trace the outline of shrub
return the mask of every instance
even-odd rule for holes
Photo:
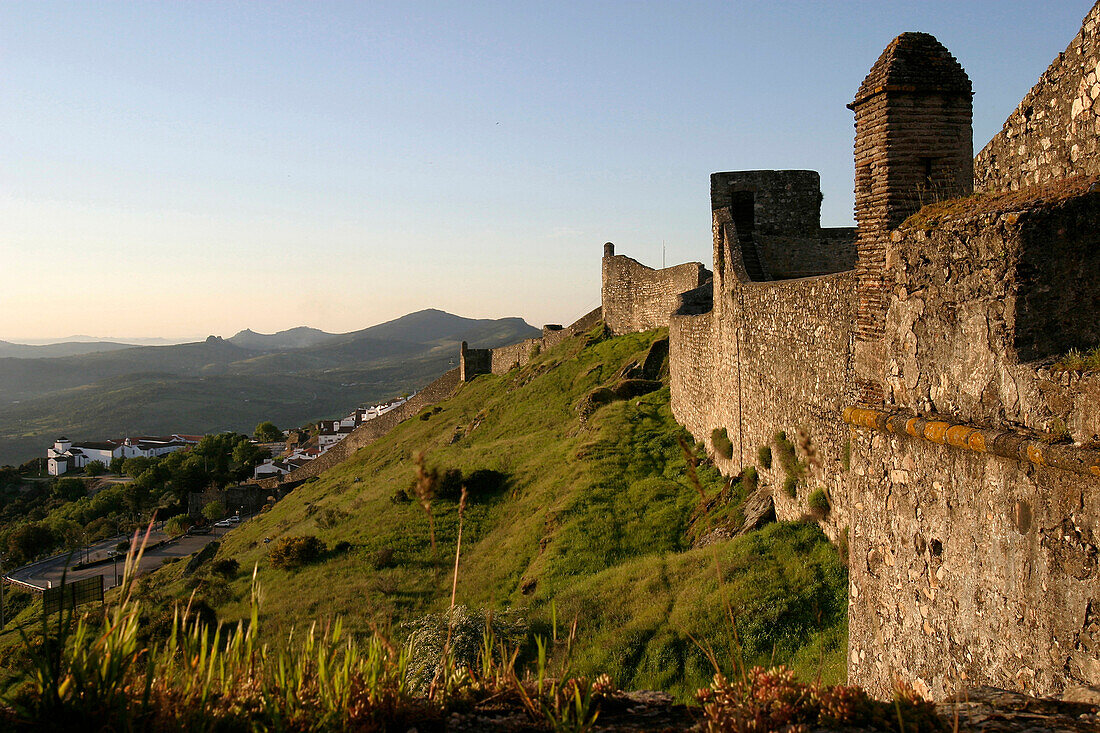
[[[494,660],[504,662],[503,655],[516,648],[526,638],[527,626],[524,620],[510,611],[493,612],[486,609],[470,610],[464,605],[457,605],[449,612],[427,615],[401,625],[411,630],[407,642],[409,657],[406,677],[416,690],[426,691],[444,663],[443,652],[450,635],[450,662],[457,668],[476,669],[485,645],[492,649]]]
[[[203,516],[207,519],[213,521],[221,519],[225,513],[225,508],[221,501],[213,500],[208,503],[203,507],[202,512]]]
[[[164,529],[166,533],[172,536],[182,535],[187,531],[191,524],[189,518],[185,515],[177,515],[168,519],[165,524]]]
[[[286,569],[290,569],[314,562],[322,558],[327,549],[325,543],[315,536],[310,535],[285,537],[276,542],[269,553],[269,559],[273,567]]]
[[[733,452],[733,447],[728,435],[726,427],[714,429],[711,434],[711,441],[715,451],[718,455],[726,459],[732,458]]]
[[[759,447],[757,451],[757,461],[759,465],[765,469],[770,469],[772,466],[772,452],[770,446],[765,445]]]
[[[757,470],[752,466],[748,466],[742,473],[740,479],[740,483],[746,494],[751,494],[757,490],[759,483],[759,476]]]
[[[94,477],[102,475],[108,471],[107,466],[102,461],[96,460],[88,463],[85,468],[86,475]]]
[[[371,562],[374,569],[379,570],[392,567],[396,565],[395,560],[395,554],[393,549],[389,547],[385,547],[379,549],[374,552],[371,558]]]
[[[797,488],[805,473],[805,463],[798,460],[794,445],[787,437],[785,431],[779,431],[773,436],[774,451],[775,457],[785,474],[785,479],[783,484],[785,492],[792,497],[797,496]]]
[[[823,488],[818,488],[811,493],[807,499],[807,504],[812,514],[820,520],[829,514],[831,506],[827,495]]]
[[[794,672],[782,667],[767,669],[754,667],[729,680],[720,673],[716,674],[710,687],[699,691],[698,697],[703,706],[708,729],[725,731],[837,729],[894,730],[899,728],[916,733],[947,730],[945,723],[938,715],[934,705],[900,682],[895,683],[892,700],[876,701],[860,688],[843,685],[827,686],[819,683],[807,684],[796,681]]]
[[[339,509],[331,508],[325,508],[320,511],[315,520],[318,526],[323,529],[332,529],[344,523],[351,515],[347,512]]]
[[[1090,350],[1083,352],[1077,349],[1072,349],[1052,366],[1055,371],[1090,371],[1100,369],[1100,345]]]
[[[228,579],[234,578],[238,574],[240,566],[238,560],[231,558],[224,558],[213,563],[210,569],[212,573],[223,576]]]
[[[419,414],[419,419],[423,421],[429,420],[432,414],[430,409],[426,409]]]
[[[793,498],[797,496],[797,492],[799,480],[796,476],[789,475],[784,479],[783,488],[786,493]]]

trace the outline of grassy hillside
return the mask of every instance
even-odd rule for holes
[[[311,621],[340,615],[352,632],[365,632],[372,624],[393,625],[396,637],[404,634],[398,623],[447,607],[458,524],[457,481],[431,502],[438,550],[432,553],[428,518],[413,496],[414,452],[424,451],[429,469],[460,471],[472,492],[465,516],[457,599],[474,608],[515,609],[535,631],[548,632],[555,614],[560,626],[578,620],[576,660],[582,672],[608,672],[624,687],[665,689],[688,697],[714,670],[692,638],[729,660],[732,612],[746,661],[789,662],[806,678],[843,679],[846,635],[846,568],[818,529],[808,524],[773,525],[735,540],[693,550],[689,537],[698,535],[711,518],[697,516],[700,500],[678,440],[687,436],[671,417],[667,388],[600,407],[583,423],[576,408],[593,389],[617,384],[623,365],[642,359],[656,335],[647,333],[600,341],[573,338],[505,376],[482,376],[463,386],[455,397],[405,423],[340,466],[297,489],[268,512],[227,535],[217,557],[237,559],[242,570],[228,583],[205,569],[184,578],[182,563],[164,567],[145,585],[182,598],[193,590],[228,620],[247,617],[249,570],[257,564],[264,593],[262,628],[275,637]],[[316,534],[331,548],[322,561],[294,570],[273,569],[266,555],[280,538]],[[699,467],[701,489],[710,497],[723,494],[717,510],[732,517],[744,492],[704,466]]]

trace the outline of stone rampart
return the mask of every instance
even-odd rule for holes
[[[540,353],[572,337],[586,333],[596,326],[602,319],[602,308],[597,308],[583,316],[568,327],[557,325],[547,325],[542,328],[542,337],[529,339],[513,344],[489,350],[491,354],[489,368],[481,373],[503,374],[514,368],[524,366]]]
[[[1055,355],[1100,343],[1100,291],[1094,276],[1100,269],[1100,194],[1088,192],[1094,181],[1082,178],[998,195],[982,195],[927,207],[893,231],[887,244],[884,401],[893,416],[853,408],[845,415],[854,426],[849,501],[851,506],[850,679],[882,695],[895,675],[911,681],[923,693],[939,697],[971,684],[986,684],[1045,695],[1061,693],[1068,685],[1100,685],[1100,597],[1096,564],[1100,548],[1100,458],[1086,447],[1100,432],[1100,375],[1063,373],[1049,366]]]
[[[459,365],[459,381],[468,382],[478,375],[491,372],[492,354],[492,349],[469,349],[467,342],[463,341],[460,346]]]
[[[400,406],[364,423],[341,441],[317,458],[306,463],[301,467],[283,476],[265,479],[255,482],[265,488],[273,488],[282,483],[296,482],[318,475],[350,457],[358,450],[378,440],[401,422],[415,416],[423,409],[452,396],[460,384],[459,368],[449,371],[425,387]]]
[[[777,280],[816,276],[853,269],[856,263],[855,228],[820,229],[818,236],[789,237],[778,235],[757,235],[754,239],[761,259],[765,264],[770,279]]]
[[[609,244],[605,246],[602,271],[602,295],[603,321],[614,335],[619,335],[668,326],[669,315],[677,308],[679,296],[704,284],[711,274],[701,263],[688,263],[659,270],[654,270],[628,257],[614,255],[614,248]]]
[[[1052,63],[1004,124],[1003,128],[978,155],[975,161],[975,189],[985,191],[1012,190],[1060,179],[1076,174],[1100,174],[1100,19],[1100,3],[1096,3],[1086,17],[1079,33]]]
[[[851,271],[816,277],[772,282],[752,282],[747,276],[735,240],[721,223],[716,228],[715,310],[697,315],[678,313],[670,318],[670,358],[672,410],[678,421],[707,446],[719,469],[731,476],[755,465],[764,484],[772,488],[779,517],[794,520],[808,514],[807,497],[818,488],[826,490],[833,508],[823,526],[834,537],[846,523],[847,501],[843,465],[847,451],[848,430],[838,419],[839,411],[853,394],[851,337],[854,321],[855,274]],[[780,459],[774,438],[781,430],[794,445],[801,467],[789,472]],[[711,437],[713,430],[724,428],[734,449],[729,459],[715,452]],[[774,455],[769,468],[758,459],[762,447]]]
[[[1087,429],[1088,417],[1064,415],[1054,384],[1036,374],[1042,363],[1075,348],[1086,350],[1100,343],[1100,281],[1100,193],[1089,193],[1095,179],[1081,178],[1000,195],[984,195],[926,208],[892,233],[885,258],[891,264],[886,277],[885,402],[890,407],[952,415],[963,420],[991,425],[1010,424],[1045,431],[1065,426],[1068,417],[1078,429]],[[1072,436],[1080,440],[1090,440],[1092,433]]]
[[[939,698],[965,687],[980,684],[1053,696],[1073,685],[1100,685],[1100,601],[1097,566],[1100,525],[1100,478],[925,438],[925,427],[917,436],[864,428],[853,431],[850,550],[849,681],[882,696],[889,694],[893,678],[901,677],[926,696]],[[1038,435],[1032,441],[1042,451],[1074,452],[1073,447],[1045,446]]]
[[[542,345],[542,338],[532,338],[510,345],[492,349],[491,366],[491,374],[502,374],[516,367],[520,367],[525,365],[540,352]]]

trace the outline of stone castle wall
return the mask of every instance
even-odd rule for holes
[[[755,240],[761,259],[765,262],[769,276],[775,280],[809,277],[853,269],[856,262],[856,228],[820,229],[820,234],[815,237],[790,237],[779,235],[756,235]]]
[[[1050,357],[1100,342],[1096,313],[1100,297],[1094,274],[1100,271],[1100,194],[1089,194],[1089,179],[926,208],[893,232],[886,250],[885,409],[897,412],[900,434],[864,424],[854,431],[849,496],[851,506],[850,679],[880,694],[889,693],[890,679],[899,674],[936,698],[976,682],[1044,695],[1059,694],[1071,685],[1100,685],[1100,581],[1095,566],[1100,544],[1100,461],[1087,446],[1100,435],[1100,375],[1059,373],[1049,367]]]
[[[825,489],[834,508],[824,526],[833,537],[845,523],[847,505],[842,466],[847,447],[848,429],[836,419],[845,400],[851,397],[851,334],[854,318],[855,275],[851,271],[815,277],[769,282],[753,282],[746,273],[734,226],[724,210],[716,211],[714,309],[701,315],[678,312],[670,317],[670,359],[672,411],[679,422],[707,446],[719,469],[732,476],[752,465],[759,470],[763,485],[772,489],[778,517],[795,520],[808,513],[807,498],[814,490]],[[792,495],[781,489],[788,478],[774,445],[776,433],[782,430],[793,444],[801,439],[813,449],[814,461],[806,461]],[[729,459],[715,453],[711,434],[724,427],[734,450]],[[764,446],[776,454],[769,469],[758,460],[758,451]]]
[[[983,684],[1041,695],[1061,694],[1068,686],[1100,684],[1100,600],[1098,596],[1097,545],[1100,540],[1100,478],[935,443],[921,438],[863,429],[854,431],[850,531],[849,682],[888,697],[894,678],[906,679],[923,695],[939,699],[968,686]]]
[[[1095,150],[1093,101],[1097,4],[1086,19],[1084,29],[986,150],[971,161],[970,81],[950,53],[927,34],[902,34],[883,52],[851,105],[856,114],[857,269],[777,281],[778,273],[813,273],[813,247],[801,252],[783,239],[812,242],[812,190],[807,172],[750,172],[713,175],[714,275],[709,298],[698,288],[683,292],[669,311],[671,390],[674,415],[713,453],[711,430],[725,427],[735,454],[714,461],[729,476],[755,464],[773,494],[780,519],[803,516],[807,491],[826,489],[834,509],[822,524],[832,538],[846,530],[850,549],[849,680],[885,696],[899,677],[934,698],[982,683],[1046,696],[1100,680],[1100,374],[1059,371],[1051,363],[1068,349],[1100,345],[1100,190]],[[783,429],[806,468],[795,497],[787,496],[772,436]],[[670,307],[666,293],[647,306],[639,292],[604,289],[604,308],[611,313]],[[776,230],[786,219],[771,205],[790,206],[791,233]],[[756,451],[770,443],[773,468],[764,469]],[[945,200],[969,192],[973,179],[982,196]],[[624,317],[621,331],[643,326]]]
[[[598,307],[580,318],[568,327],[557,325],[547,325],[543,327],[541,337],[528,339],[506,346],[483,350],[484,354],[478,353],[469,358],[470,350],[460,353],[460,369],[465,376],[464,381],[468,381],[478,374],[503,374],[514,368],[524,366],[542,351],[551,348],[569,338],[586,333],[602,321],[602,309]]]
[[[449,371],[425,387],[400,406],[363,424],[323,454],[284,476],[264,479],[255,482],[265,488],[273,488],[280,484],[300,481],[320,474],[347,459],[358,450],[376,441],[402,422],[416,415],[423,409],[452,396],[460,384],[460,370],[456,368]]]
[[[1075,348],[1085,350],[1100,343],[1100,280],[1100,193],[1088,193],[1092,179],[1085,179],[998,196],[988,196],[926,209],[893,233],[885,255],[891,265],[886,277],[885,402],[891,408],[953,415],[959,419],[989,425],[1007,424],[1043,431],[1051,430],[1053,421],[1071,419],[1078,431],[1086,429],[1086,416],[1065,414],[1058,408],[1065,400],[1049,379],[1037,376],[1044,363]],[[1094,434],[1077,432],[1074,439],[1088,441]]]
[[[976,157],[975,188],[982,191],[1014,190],[1079,174],[1100,175],[1100,15],[1100,2],[1088,14],[1080,31],[1064,52],[1056,58],[1005,123],[1003,128]]]
[[[668,326],[669,315],[676,309],[681,293],[700,287],[711,275],[701,263],[688,263],[659,270],[654,270],[628,257],[614,255],[614,247],[609,242],[606,246],[603,260],[602,287],[603,320],[613,334],[617,335]]]

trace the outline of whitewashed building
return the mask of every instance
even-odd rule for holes
[[[174,434],[170,436],[136,436],[104,441],[89,441],[74,443],[65,437],[59,437],[47,451],[47,470],[49,475],[59,476],[73,470],[81,470],[95,460],[107,465],[115,458],[158,457],[187,448],[198,443],[202,436]]]

